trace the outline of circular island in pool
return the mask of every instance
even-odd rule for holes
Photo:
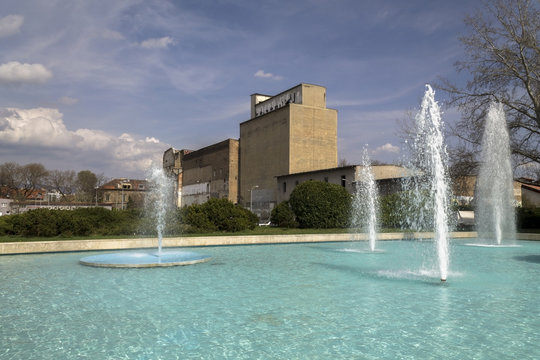
[[[177,266],[190,265],[205,262],[212,258],[208,255],[200,254],[196,252],[181,251],[147,252],[140,251],[136,252],[124,252],[94,255],[86,257],[80,259],[80,263],[84,265],[98,267],[127,268],[137,268],[160,267]]]

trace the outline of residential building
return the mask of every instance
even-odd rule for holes
[[[142,206],[146,192],[149,190],[147,180],[128,179],[124,178],[117,178],[119,179],[114,179],[99,187],[97,191],[101,200],[101,204],[104,206],[108,206],[119,209],[127,209],[129,204],[138,207]]]
[[[13,199],[7,198],[0,198],[0,216],[3,216],[12,214],[12,207]]]

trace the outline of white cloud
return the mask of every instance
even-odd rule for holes
[[[125,37],[119,32],[108,29],[106,29],[101,32],[101,36],[106,39],[115,40],[123,40]]]
[[[400,152],[400,148],[397,146],[393,145],[389,143],[387,143],[383,145],[376,148],[373,153],[375,154],[383,152],[395,153],[399,153]]]
[[[160,164],[163,151],[171,146],[160,142],[157,138],[149,137],[141,139],[126,133],[116,136],[103,131],[91,129],[79,129],[72,131],[65,126],[63,116],[57,109],[45,108],[24,109],[10,108],[0,108],[0,144],[0,151],[10,148],[21,147],[21,152],[26,147],[39,148],[38,153],[33,154],[34,161],[38,161],[52,157],[58,158],[59,154],[63,154],[65,163],[72,162],[74,158],[80,159],[74,167],[85,167],[80,158],[95,162],[97,158],[102,168],[127,171],[144,172],[151,163]]]
[[[157,49],[166,48],[170,45],[174,45],[175,42],[174,39],[168,36],[164,36],[166,37],[148,39],[140,43],[140,47],[147,49]]]
[[[46,67],[41,64],[34,64],[22,63],[15,61],[0,65],[0,84],[21,84],[28,83],[41,84],[46,82],[52,78],[52,73]]]
[[[63,96],[58,99],[58,101],[59,103],[65,105],[72,105],[78,103],[79,100],[78,99],[67,96]]]
[[[0,37],[7,37],[15,34],[19,32],[22,25],[24,21],[24,17],[20,15],[8,15],[0,19]]]
[[[271,74],[273,73],[267,73],[263,70],[258,70],[254,75],[255,77],[262,78],[266,78],[276,80],[282,80],[283,78],[282,76]]]

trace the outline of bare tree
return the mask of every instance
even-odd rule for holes
[[[0,186],[5,186],[9,188],[14,189],[18,187],[19,182],[21,166],[14,162],[7,162],[0,165]]]
[[[66,196],[74,194],[76,187],[76,173],[72,170],[60,171],[62,170],[53,170],[49,172],[48,180],[48,184],[51,189],[58,191],[61,195],[64,200]]]
[[[465,36],[460,39],[465,48],[467,58],[456,63],[456,67],[459,72],[467,72],[472,76],[463,88],[444,78],[436,87],[448,93],[451,99],[449,105],[457,105],[462,114],[462,119],[456,123],[452,130],[453,135],[462,140],[461,144],[460,155],[472,159],[481,141],[485,115],[491,101],[501,102],[504,106],[511,138],[512,151],[517,157],[519,164],[533,163],[540,167],[540,2],[536,0],[495,0],[484,3],[483,9],[465,19],[466,26],[471,29],[470,35]]]
[[[19,185],[22,192],[25,197],[32,193],[35,190],[40,189],[46,185],[46,180],[48,175],[48,171],[46,169],[42,164],[38,163],[32,163],[23,166],[20,170],[20,183]]]

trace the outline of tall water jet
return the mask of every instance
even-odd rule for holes
[[[158,250],[157,254],[159,257],[162,253],[162,242],[166,224],[166,216],[170,203],[167,198],[172,192],[173,184],[171,178],[166,175],[162,168],[152,168],[149,173],[150,192],[145,199],[145,204],[147,212],[154,221],[155,223],[158,240]]]
[[[438,104],[435,100],[435,94],[430,85],[426,85],[426,90],[421,104],[421,108],[415,118],[416,136],[412,145],[413,154],[412,165],[413,176],[407,185],[409,186],[408,190],[409,198],[407,202],[413,204],[414,210],[409,210],[409,224],[413,229],[424,230],[428,228],[434,228],[438,264],[441,281],[446,281],[448,273],[449,263],[448,197],[447,154],[442,129],[443,125]]]
[[[353,212],[351,222],[354,229],[363,228],[367,230],[370,250],[375,252],[378,223],[378,191],[376,185],[372,167],[367,148],[366,146],[363,151],[362,161],[360,175],[360,181],[356,183],[355,191],[353,201]]]
[[[476,187],[476,220],[479,239],[491,239],[495,238],[497,245],[501,245],[503,239],[514,240],[516,232],[513,189],[513,176],[511,162],[511,155],[509,138],[503,106],[499,103],[492,103],[487,113],[482,141],[481,162]]]

